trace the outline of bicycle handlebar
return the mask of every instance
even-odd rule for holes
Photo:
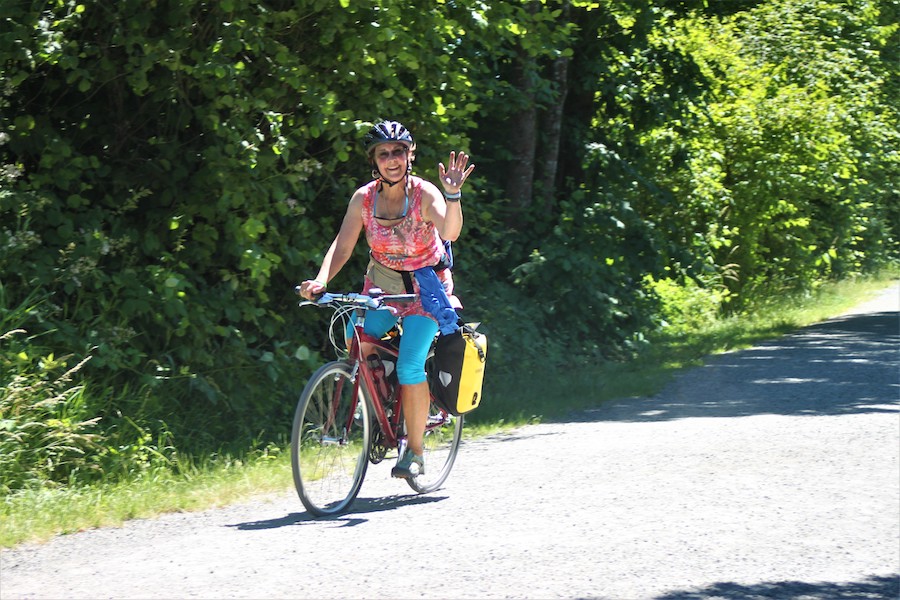
[[[369,295],[358,293],[325,292],[314,301],[306,300],[300,302],[299,306],[327,306],[335,304],[348,304],[367,309],[376,310],[383,308],[385,303],[390,302],[413,302],[416,298],[416,294],[384,294],[380,288],[370,288]],[[299,285],[295,289],[299,294]]]

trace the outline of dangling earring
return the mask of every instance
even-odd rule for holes
[[[377,171],[378,170],[373,168],[372,173],[372,178],[377,180],[378,179],[380,178],[380,173]]]

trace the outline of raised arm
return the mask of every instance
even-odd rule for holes
[[[462,152],[451,152],[447,167],[442,163],[438,164],[439,181],[444,190],[442,194],[435,185],[429,186],[425,189],[428,193],[428,201],[425,213],[426,218],[437,226],[441,239],[448,241],[453,241],[457,239],[461,231],[463,223],[463,218],[461,202],[461,190],[462,186],[475,167],[474,163],[467,166],[469,156]]]

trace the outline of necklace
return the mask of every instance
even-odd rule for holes
[[[376,190],[373,206],[373,214],[374,218],[381,220],[390,221],[395,221],[403,219],[407,216],[409,202],[408,193],[408,185],[405,189],[405,193],[404,206],[403,211],[401,215],[397,217],[381,217],[377,216],[377,204],[379,196],[379,190]]]

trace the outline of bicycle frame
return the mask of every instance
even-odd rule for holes
[[[368,365],[366,358],[362,356],[361,344],[365,343],[371,345],[379,351],[389,355],[396,359],[399,355],[398,349],[380,339],[363,332],[362,324],[356,324],[356,332],[351,343],[350,361],[354,362],[355,384],[354,397],[358,398],[359,385],[364,385],[372,402],[372,407],[378,425],[383,433],[385,446],[390,447],[397,447],[400,442],[401,437],[398,433],[400,429],[402,394],[402,387],[398,384],[394,384],[397,390],[394,401],[392,415],[388,416],[385,406],[388,399],[382,397],[375,382],[374,375]]]
[[[354,326],[354,333],[350,346],[348,361],[353,363],[354,397],[358,403],[360,385],[364,385],[372,402],[376,422],[384,437],[383,441],[384,447],[393,448],[401,447],[405,442],[405,438],[399,434],[401,430],[402,386],[397,382],[391,389],[396,389],[390,417],[385,409],[388,399],[381,396],[368,363],[362,352],[362,344],[369,344],[375,349],[396,359],[399,357],[399,349],[387,341],[364,333],[365,309],[358,309],[357,320]],[[426,425],[426,432],[444,424],[451,416],[441,408],[441,420],[430,420]],[[347,430],[351,427],[353,423],[347,423]]]

